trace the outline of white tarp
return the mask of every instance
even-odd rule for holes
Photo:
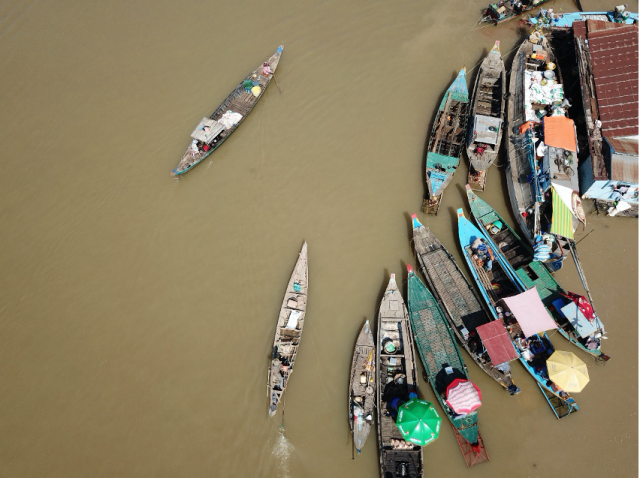
[[[479,143],[484,143],[496,145],[499,131],[502,124],[502,119],[481,115],[475,115],[474,120],[474,142]]]
[[[525,337],[529,337],[541,332],[559,328],[552,318],[542,302],[535,286],[527,291],[511,297],[503,299],[504,301],[521,327]]]

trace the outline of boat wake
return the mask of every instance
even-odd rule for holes
[[[285,478],[290,478],[289,469],[289,464],[290,458],[294,449],[293,445],[286,438],[283,433],[280,433],[275,443],[272,454],[278,464],[278,471],[277,476]]]

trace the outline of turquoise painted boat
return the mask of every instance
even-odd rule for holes
[[[456,343],[454,335],[437,301],[415,273],[412,267],[408,264],[408,298],[407,303],[416,345],[424,367],[427,380],[430,384],[442,408],[456,431],[470,446],[476,456],[483,456],[485,460],[474,460],[475,462],[488,461],[488,457],[478,430],[478,416],[475,410],[480,403],[479,398],[470,406],[463,408],[457,407],[452,401],[452,387],[466,385],[465,382],[470,382],[465,364]]]
[[[532,26],[538,26],[544,29],[566,31],[572,28],[574,22],[579,22],[589,20],[595,20],[630,25],[638,21],[639,14],[625,11],[618,15],[615,11],[574,12],[556,14],[551,12],[550,9],[541,9],[537,16],[530,16],[526,23]]]
[[[447,90],[439,106],[429,140],[428,150],[426,158],[426,178],[428,197],[423,203],[423,212],[430,214],[437,214],[444,190],[450,182],[459,164],[462,152],[466,147],[467,122],[469,114],[469,96],[466,81],[466,68],[462,68],[456,78]]]
[[[553,329],[557,326],[550,317],[548,319],[553,325],[545,325],[548,329],[542,328],[531,335],[523,336],[523,329],[519,321],[523,322],[527,317],[514,316],[519,320],[513,320],[514,314],[506,315],[504,300],[527,294],[528,289],[505,257],[489,239],[465,217],[462,209],[458,209],[458,232],[460,245],[471,274],[478,286],[488,308],[495,319],[503,321],[516,348],[520,355],[519,360],[534,379],[557,418],[562,418],[578,410],[578,406],[573,398],[550,381],[546,369],[546,360],[555,350],[545,330]],[[478,253],[480,249],[478,241],[487,247],[486,257],[492,258],[490,265],[487,259],[482,259]],[[536,296],[544,315],[549,315],[539,297]]]
[[[246,77],[231,93],[209,118],[203,118],[191,135],[192,141],[176,167],[171,173],[173,177],[178,177],[190,171],[220,146],[237,128],[247,116],[264,93],[272,78],[278,65],[284,46],[280,45],[274,54]]]
[[[537,254],[521,239],[504,218],[499,215],[490,205],[476,195],[467,184],[466,189],[471,212],[477,224],[496,247],[504,256],[527,288],[536,287],[542,301],[558,325],[558,329],[562,336],[579,348],[599,360],[607,361],[610,357],[601,351],[601,339],[605,334],[604,326],[598,316],[591,310],[585,315],[581,309],[588,311],[586,299],[564,290],[544,265],[535,258]]]

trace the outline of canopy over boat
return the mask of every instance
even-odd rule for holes
[[[565,116],[558,115],[554,116],[544,117],[543,121],[544,135],[544,141],[547,146],[555,147],[563,149],[567,151],[576,152],[576,139],[575,126],[573,120]]]
[[[202,141],[208,144],[226,128],[225,126],[217,121],[207,117],[204,117],[194,131],[191,133],[191,137],[200,141]]]
[[[494,364],[499,364],[511,361],[518,358],[518,354],[515,349],[506,329],[501,321],[495,320],[476,328],[476,330],[482,341],[491,359]]]
[[[474,138],[474,142],[479,143],[485,143],[494,145],[497,143],[502,122],[500,118],[482,115],[475,115],[473,128]]]
[[[558,326],[549,314],[541,300],[536,287],[534,287],[526,291],[511,297],[503,299],[504,301],[521,327],[526,338],[548,330],[558,329]]]

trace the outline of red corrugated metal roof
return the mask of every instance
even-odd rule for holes
[[[634,25],[627,25],[595,20],[574,23],[574,34],[578,36],[587,36],[599,110],[600,118],[602,122],[602,134],[610,137],[632,135],[638,134],[638,27]]]

